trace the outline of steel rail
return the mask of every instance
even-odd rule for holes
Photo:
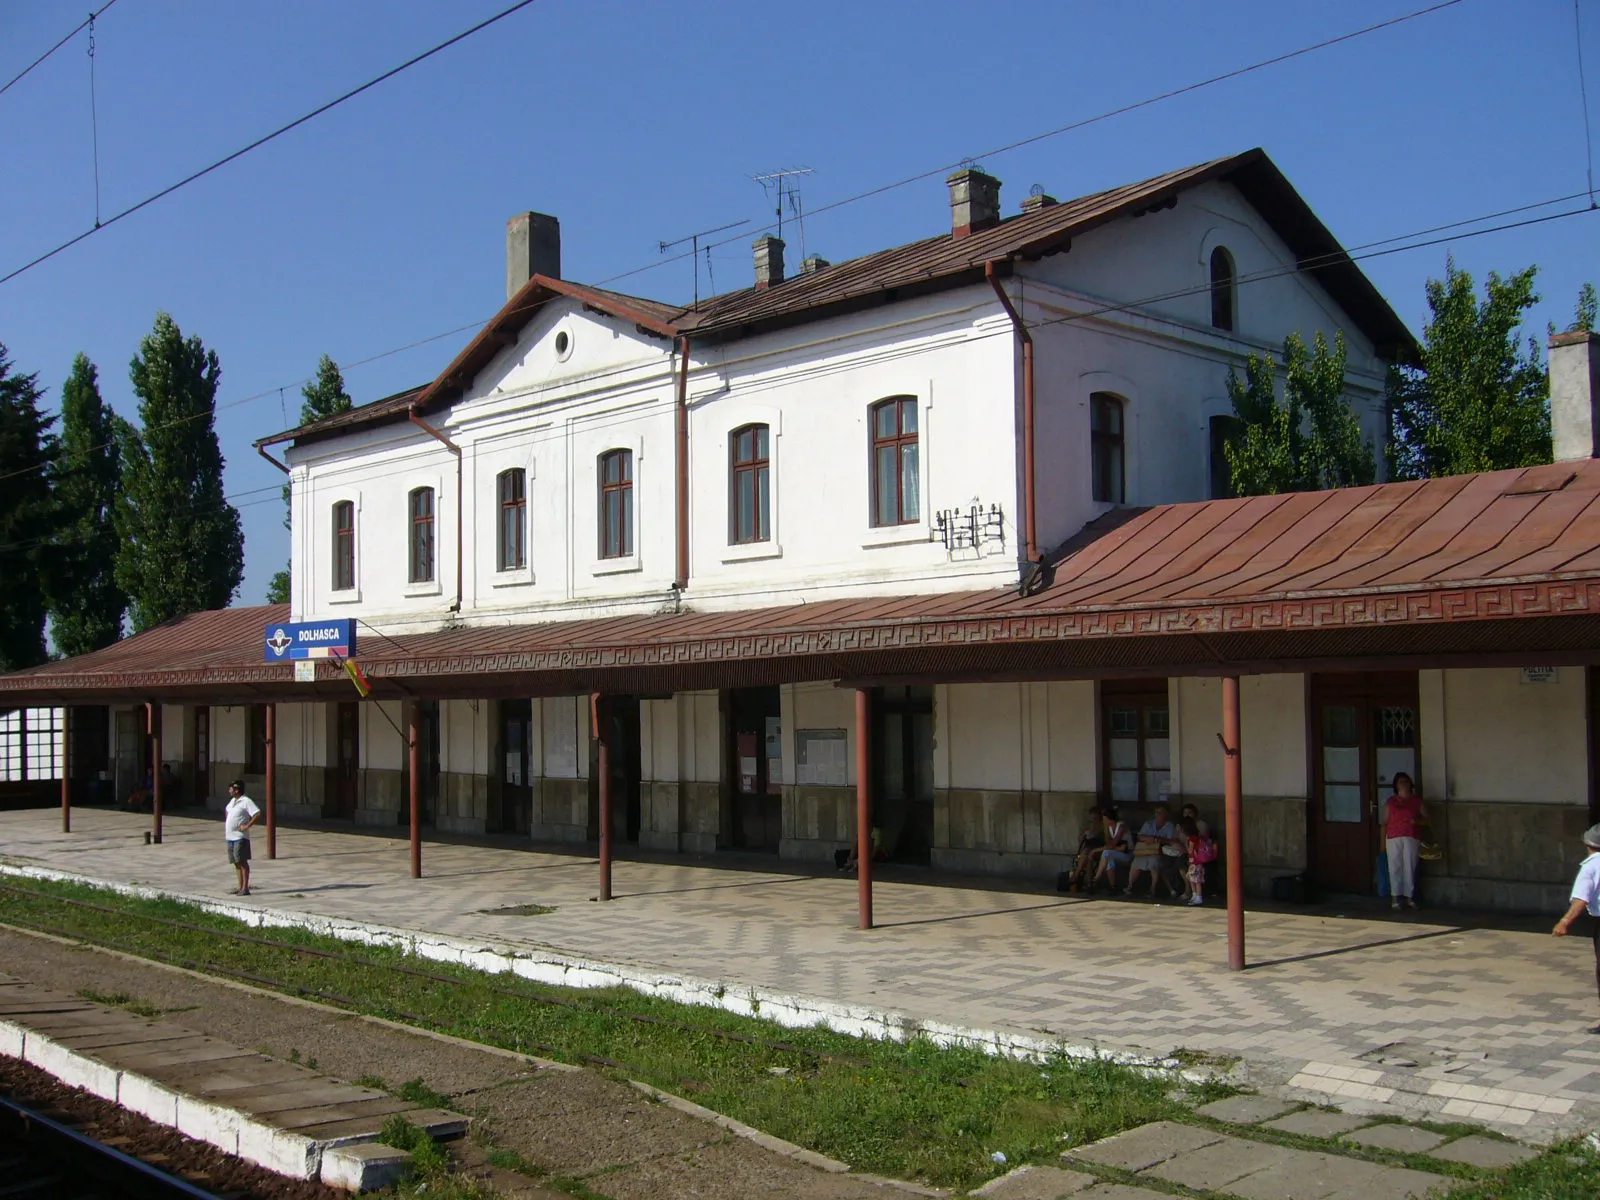
[[[0,1140],[8,1144],[34,1144],[62,1175],[75,1179],[87,1178],[114,1190],[111,1194],[129,1200],[220,1200],[217,1194],[203,1189],[119,1151],[10,1098],[0,1096]],[[65,1189],[56,1194],[68,1194]]]

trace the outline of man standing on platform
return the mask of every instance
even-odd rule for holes
[[[243,780],[234,780],[229,787],[229,799],[225,809],[225,833],[229,862],[236,867],[238,886],[229,894],[250,895],[250,856],[251,846],[248,831],[258,818],[261,810],[245,793]]]
[[[1597,987],[1600,987],[1600,823],[1588,829],[1581,838],[1587,855],[1579,869],[1573,886],[1569,908],[1552,931],[1556,937],[1567,936],[1573,924],[1581,916],[1588,914],[1590,936],[1594,937]],[[1591,1029],[1591,1033],[1600,1033],[1600,1024]]]

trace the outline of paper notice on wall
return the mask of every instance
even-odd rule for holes
[[[577,723],[577,698],[573,697],[547,698],[542,705],[542,721],[545,756],[545,776],[559,778],[575,778],[578,772]]]
[[[795,734],[796,750],[795,780],[799,786],[847,786],[848,779],[847,731],[842,729],[828,730],[797,730]]]
[[[296,659],[294,663],[294,678],[296,683],[316,683],[316,661],[309,659]]]

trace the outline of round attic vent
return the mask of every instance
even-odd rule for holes
[[[555,352],[559,360],[566,360],[570,355],[572,347],[572,340],[570,335],[565,329],[556,333],[554,341]]]

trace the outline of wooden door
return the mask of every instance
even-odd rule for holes
[[[358,702],[337,703],[336,710],[334,816],[345,819],[353,818],[357,804],[359,783],[360,731],[360,708]]]
[[[501,702],[501,747],[502,751],[498,831],[526,835],[531,832],[532,791],[530,776],[531,718],[531,700],[509,700]]]
[[[1375,673],[1314,677],[1312,687],[1313,791],[1308,832],[1313,879],[1322,890],[1368,895],[1375,891],[1377,859],[1382,843],[1379,806],[1390,790],[1395,772],[1404,771],[1416,779],[1420,752],[1417,685],[1415,673]]]
[[[931,687],[910,686],[877,688],[873,695],[873,767],[875,776],[873,794],[873,827],[881,830],[882,842],[893,861],[926,865],[930,862],[933,839],[933,695]]]
[[[781,705],[778,687],[738,689],[728,693],[729,749],[731,756],[729,775],[733,783],[734,844],[740,848],[765,852],[777,852],[781,836],[782,788],[781,741]]]

